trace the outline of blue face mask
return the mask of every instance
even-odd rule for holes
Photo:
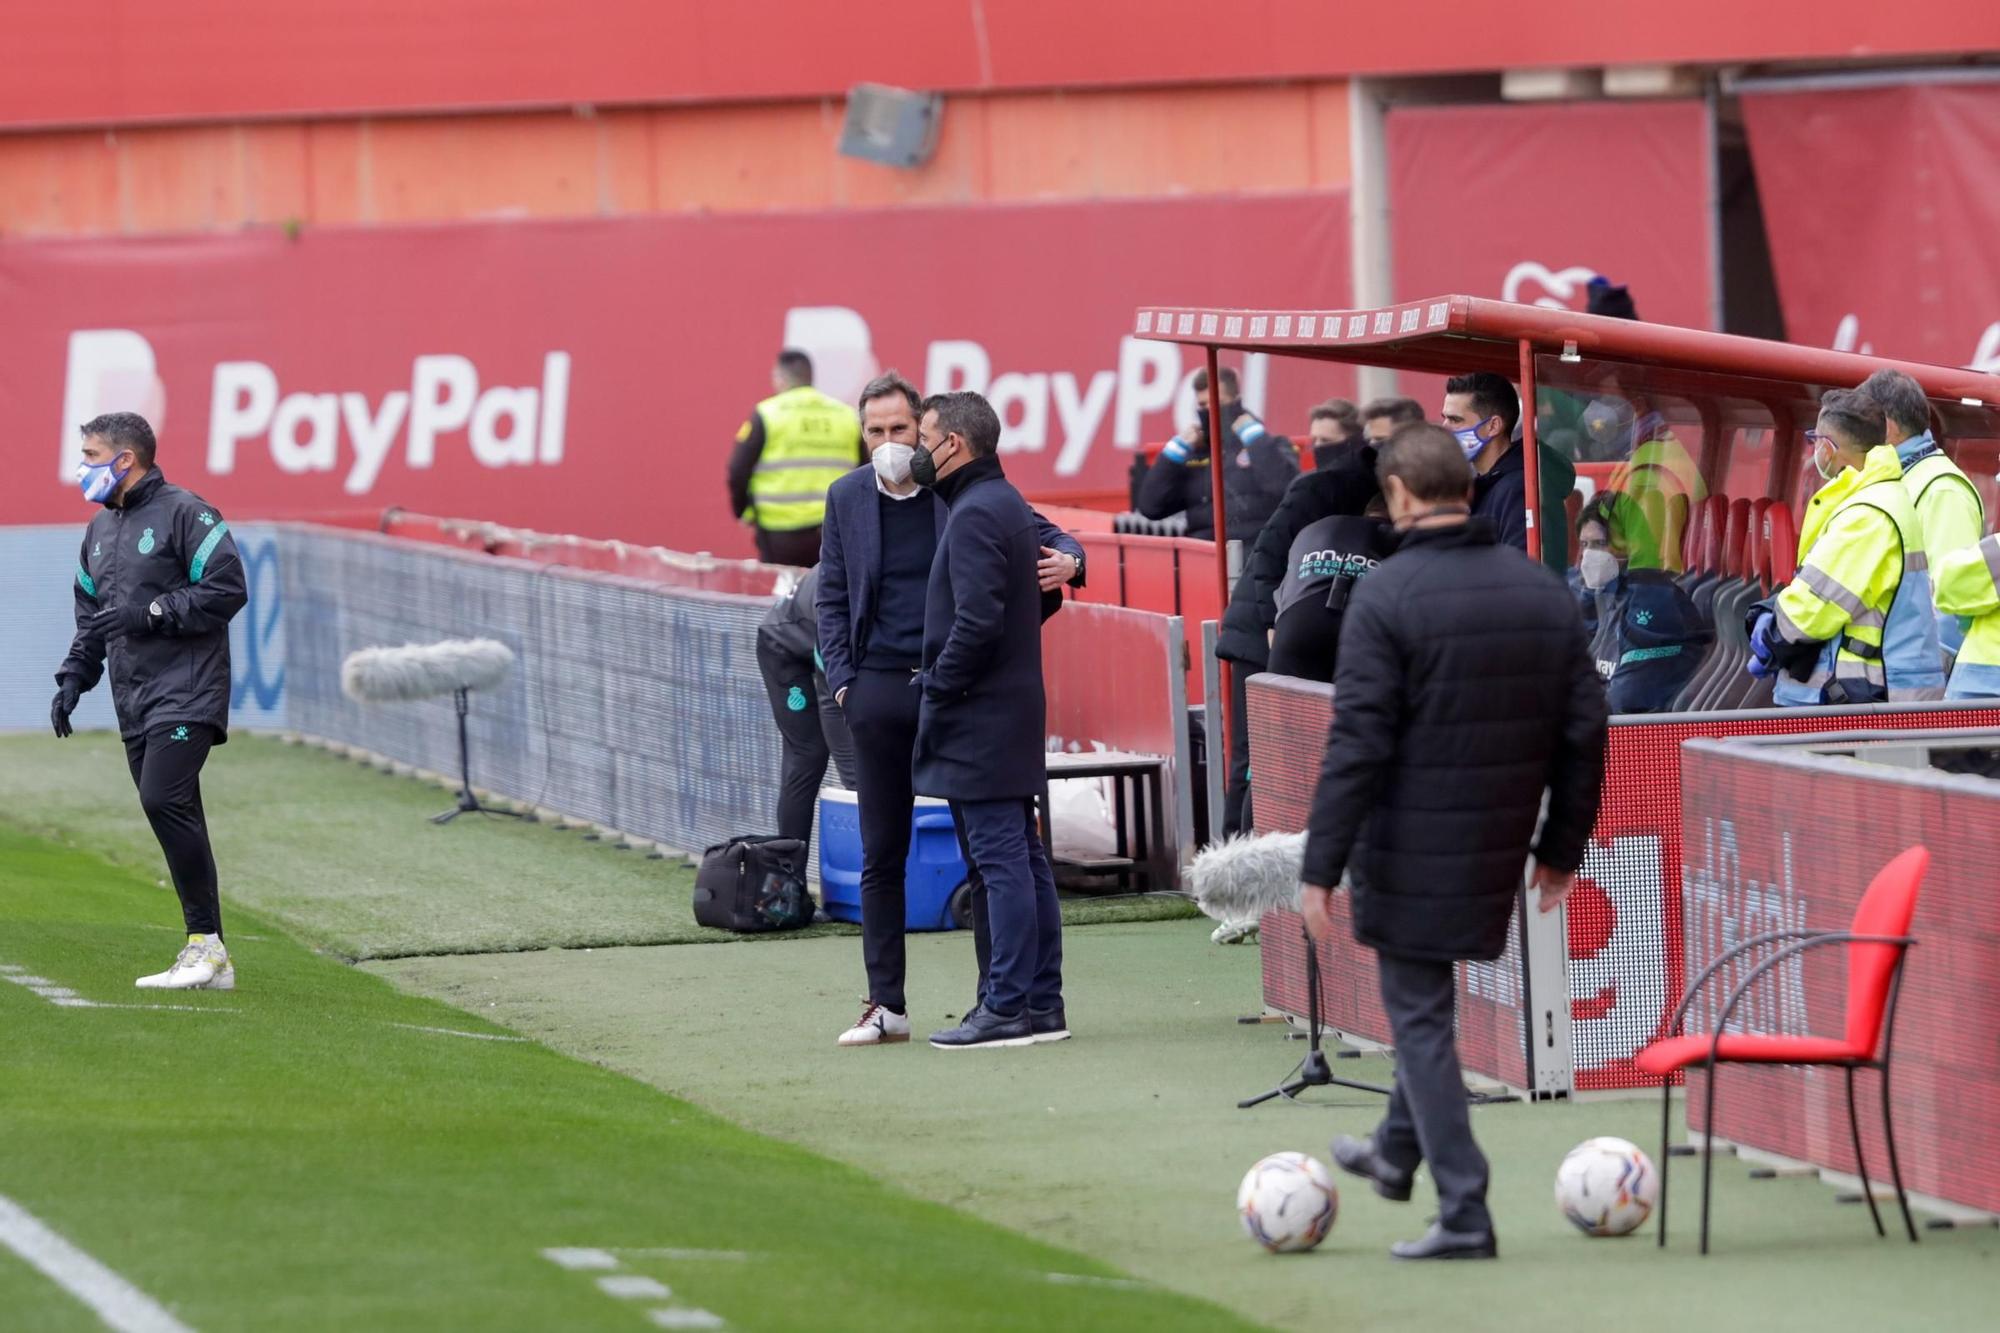
[[[115,470],[116,458],[109,463],[95,465],[80,462],[74,477],[84,497],[91,502],[103,504],[109,500],[131,469]]]
[[[1469,426],[1455,430],[1453,433],[1460,444],[1468,461],[1474,459],[1486,446],[1489,442],[1479,436],[1478,429],[1493,418],[1489,416]]]

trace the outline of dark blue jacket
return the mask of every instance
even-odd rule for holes
[[[880,591],[882,529],[875,472],[866,464],[839,479],[829,488],[821,540],[820,582],[817,603],[817,636],[828,686],[836,693],[852,684],[868,644]],[[1083,549],[1074,539],[1036,514],[1040,544],[1073,557],[1079,562],[1073,586],[1084,586]],[[944,501],[934,494],[900,503],[932,505],[938,532],[943,533],[947,513]]]
[[[918,794],[968,800],[1026,799],[1040,794],[1046,782],[1046,713],[1041,654],[1042,599],[1036,574],[1041,538],[1035,515],[1003,473],[997,456],[974,460],[938,484],[950,512],[931,571],[925,616],[923,689],[913,773]]]

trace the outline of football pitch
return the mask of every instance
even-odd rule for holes
[[[1693,1165],[1676,1162],[1676,1246],[1662,1255],[1649,1236],[1594,1242],[1571,1232],[1549,1201],[1551,1175],[1567,1146],[1596,1133],[1654,1140],[1654,1102],[1481,1107],[1473,1122],[1493,1163],[1501,1262],[1409,1270],[1385,1258],[1388,1241],[1420,1233],[1430,1194],[1397,1208],[1343,1177],[1341,1218],[1319,1252],[1274,1259],[1243,1239],[1230,1207],[1237,1176],[1260,1155],[1366,1130],[1378,1110],[1364,1094],[1238,1113],[1233,1100],[1275,1082],[1299,1051],[1275,1029],[1235,1023],[1258,1006],[1256,950],[1209,946],[1204,921],[1127,922],[1074,930],[1067,945],[1073,1042],[1021,1052],[837,1051],[831,1037],[856,1009],[859,942],[848,933],[722,944],[685,924],[686,873],[547,828],[469,821],[434,829],[439,792],[320,754],[241,736],[212,761],[205,781],[241,988],[233,993],[142,994],[129,983],[172,957],[176,912],[112,742],[0,739],[0,1236],[21,1209],[190,1329],[823,1329],[1532,1328],[1615,1313],[1621,1328],[1984,1328],[2000,1232],[1928,1232],[1920,1246],[1875,1239],[1864,1214],[1813,1180],[1752,1181],[1736,1162],[1717,1162],[1717,1254],[1693,1256]],[[104,1328],[74,1292],[0,1242],[0,1329]],[[968,940],[928,935],[911,943],[912,996],[920,1032],[959,1010],[971,983]],[[1340,1071],[1380,1079],[1386,1064],[1368,1058]]]

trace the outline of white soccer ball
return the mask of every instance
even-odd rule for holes
[[[1555,1200],[1566,1219],[1590,1236],[1622,1236],[1634,1231],[1647,1220],[1659,1198],[1660,1178],[1649,1156],[1629,1140],[1608,1136],[1588,1139],[1569,1152],[1559,1167],[1555,1182]]]
[[[1327,1168],[1311,1156],[1297,1152],[1277,1152],[1258,1161],[1243,1178],[1237,1197],[1237,1208],[1247,1235],[1273,1253],[1307,1251],[1321,1243],[1332,1227],[1338,1210],[1338,1194]]]

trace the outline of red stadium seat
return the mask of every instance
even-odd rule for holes
[[[1789,506],[1784,501],[1773,501],[1765,512],[1766,542],[1770,563],[1770,579],[1773,587],[1786,583],[1795,575],[1798,546],[1798,534],[1796,524]]]
[[[1700,1253],[1707,1254],[1718,1067],[1727,1063],[1818,1065],[1844,1069],[1849,1123],[1861,1186],[1879,1237],[1886,1235],[1867,1172],[1854,1102],[1854,1072],[1863,1067],[1880,1071],[1884,1132],[1892,1178],[1910,1242],[1918,1241],[1898,1163],[1890,1098],[1890,1067],[1897,998],[1907,950],[1916,941],[1907,935],[1931,854],[1918,845],[1901,853],[1877,874],[1862,899],[1847,931],[1792,929],[1759,934],[1722,953],[1689,986],[1663,1037],[1646,1046],[1635,1058],[1639,1070],[1662,1078],[1661,1186],[1657,1244],[1666,1245],[1668,1139],[1673,1073],[1700,1065],[1706,1072]],[[1812,948],[1841,943],[1847,950],[1848,988],[1845,1030],[1841,1038],[1739,1035],[1726,1032],[1743,999],[1758,981]],[[1746,967],[1754,950],[1779,945],[1751,968],[1722,1005],[1715,1033],[1681,1034],[1688,1009],[1703,987],[1727,966]]]

